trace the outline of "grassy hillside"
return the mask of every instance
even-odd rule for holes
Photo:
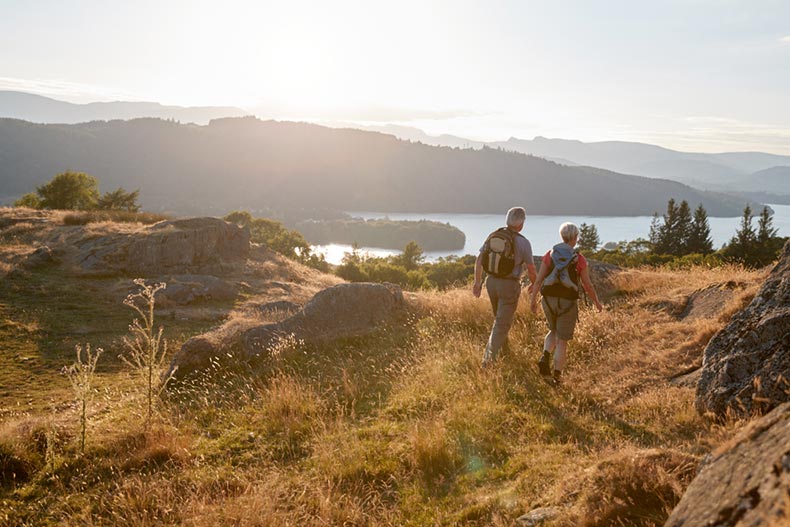
[[[186,214],[222,214],[235,209],[287,208],[430,212],[501,213],[516,203],[525,205],[531,214],[622,215],[648,215],[664,209],[669,198],[704,204],[711,216],[739,216],[744,205],[741,199],[700,191],[676,182],[625,175],[589,167],[566,167],[539,158],[494,149],[464,150],[406,142],[385,134],[347,129],[332,129],[310,124],[240,118],[214,120],[206,127],[152,119],[85,123],[78,125],[38,125],[16,120],[0,119],[0,178],[5,182],[2,191],[6,196],[22,195],[67,169],[87,172],[101,180],[103,190],[118,188],[141,188],[141,202],[149,211],[164,208]]]
[[[616,274],[604,314],[583,309],[563,389],[547,385],[537,374],[535,363],[546,328],[542,318],[528,314],[522,301],[511,336],[511,350],[495,368],[483,372],[478,365],[491,320],[490,307],[464,289],[410,296],[411,312],[403,320],[372,335],[314,348],[286,340],[259,372],[244,371],[220,364],[202,379],[173,391],[162,403],[153,427],[142,429],[140,393],[115,357],[128,315],[99,280],[79,283],[46,273],[0,282],[2,370],[3,423],[0,427],[0,522],[12,525],[512,525],[514,518],[536,506],[560,506],[554,525],[660,525],[694,473],[698,459],[730,435],[739,423],[716,424],[693,412],[694,388],[668,380],[698,364],[707,339],[753,296],[763,274],[735,268],[695,269],[680,271],[633,270]],[[100,364],[86,452],[79,456],[76,447],[76,409],[58,369],[72,360],[71,344],[78,341],[104,345],[108,350]],[[163,308],[157,316],[175,345],[202,324],[171,318]],[[712,285],[730,291],[724,300],[699,306],[693,292]],[[229,318],[248,324],[250,297],[238,300]]]

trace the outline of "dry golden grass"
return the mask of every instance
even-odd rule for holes
[[[546,328],[542,315],[531,315],[521,301],[510,337],[510,352],[485,372],[479,366],[492,318],[487,298],[475,299],[467,289],[412,296],[413,315],[405,327],[383,329],[373,336],[342,340],[328,347],[306,347],[296,341],[257,372],[223,369],[167,400],[157,426],[146,434],[135,428],[134,396],[96,415],[97,442],[79,458],[70,439],[57,444],[55,469],[49,477],[19,427],[2,427],[0,444],[16,459],[38,459],[27,480],[2,491],[4,522],[13,523],[160,525],[507,525],[532,507],[551,505],[564,507],[554,525],[660,525],[694,474],[696,460],[730,437],[742,423],[712,423],[694,412],[694,389],[670,384],[669,377],[699,362],[706,341],[752,296],[764,275],[736,268],[685,271],[629,270],[616,277],[617,294],[603,314],[583,308],[563,387],[558,390],[543,381],[535,370]],[[696,290],[731,281],[735,291],[716,316],[682,320],[678,315]],[[237,314],[226,331],[235,333],[254,321]]]

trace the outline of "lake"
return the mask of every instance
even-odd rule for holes
[[[648,237],[652,216],[626,217],[582,216],[528,216],[522,234],[530,240],[535,254],[543,254],[559,241],[558,229],[562,222],[571,221],[578,225],[582,223],[595,224],[602,244]],[[488,234],[495,229],[504,225],[504,214],[400,213],[350,212],[352,216],[368,219],[383,218],[394,220],[419,220],[424,219],[448,223],[459,228],[466,236],[466,246],[460,251],[425,252],[428,261],[452,254],[476,254]],[[716,248],[729,241],[739,226],[741,217],[730,218],[710,217],[711,236]],[[779,235],[786,236],[790,234],[790,205],[769,205],[774,209],[773,226],[779,229]],[[340,263],[345,252],[351,251],[351,246],[342,244],[330,244],[322,246],[313,246],[314,251],[325,255],[327,261],[333,264]],[[369,247],[364,247],[360,250],[378,256],[397,255],[399,251]],[[752,224],[757,228],[757,218]]]

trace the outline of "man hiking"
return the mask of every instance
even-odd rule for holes
[[[545,376],[551,375],[555,385],[560,385],[562,372],[567,360],[567,351],[568,341],[572,340],[578,315],[579,286],[583,287],[599,311],[603,309],[589,276],[588,264],[584,256],[576,252],[574,248],[578,241],[579,228],[574,223],[562,223],[559,232],[563,242],[556,245],[548,252],[543,257],[539,273],[530,294],[530,308],[533,313],[537,313],[537,295],[539,291],[542,295],[542,305],[550,331],[545,337],[542,357],[538,363],[539,372]],[[552,351],[554,361],[552,373]]]
[[[506,225],[490,234],[481,248],[475,263],[473,293],[475,297],[480,297],[482,289],[483,269],[487,272],[486,286],[495,318],[494,324],[484,352],[482,364],[484,368],[494,361],[505,342],[513,320],[521,292],[521,276],[525,267],[531,283],[535,283],[536,273],[530,242],[519,233],[523,229],[526,213],[524,207],[513,207],[507,212]]]

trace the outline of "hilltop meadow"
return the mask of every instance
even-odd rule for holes
[[[3,278],[0,282],[0,342],[3,348],[0,441],[0,524],[22,525],[512,525],[517,517],[536,507],[558,507],[550,525],[662,525],[694,475],[699,461],[740,428],[742,422],[703,417],[694,410],[694,384],[683,376],[699,366],[706,342],[753,297],[767,272],[734,266],[613,270],[599,284],[607,308],[602,314],[583,307],[564,385],[559,389],[544,382],[535,366],[546,330],[543,317],[530,314],[522,300],[510,338],[510,350],[492,370],[481,371],[480,360],[492,319],[488,299],[475,299],[466,288],[406,293],[406,312],[372,333],[314,345],[286,338],[255,368],[220,358],[209,371],[173,385],[155,400],[153,417],[146,421],[146,392],[120,356],[134,312],[122,303],[125,293],[134,290],[130,275],[78,275],[57,264],[21,270],[22,257],[45,232],[51,241],[84,228],[89,238],[119,232],[115,223],[58,226],[62,213],[44,213],[46,229],[27,220],[2,227]],[[254,249],[241,277],[246,285],[233,300],[205,300],[185,309],[161,299],[155,312],[157,326],[163,326],[169,356],[189,338],[214,328],[282,320],[288,313],[255,309],[262,297],[306,302],[312,293],[340,280],[261,248]],[[74,344],[102,347],[87,413],[85,452],[80,447],[80,408],[61,369],[75,361]],[[149,232],[133,225],[123,232]]]

